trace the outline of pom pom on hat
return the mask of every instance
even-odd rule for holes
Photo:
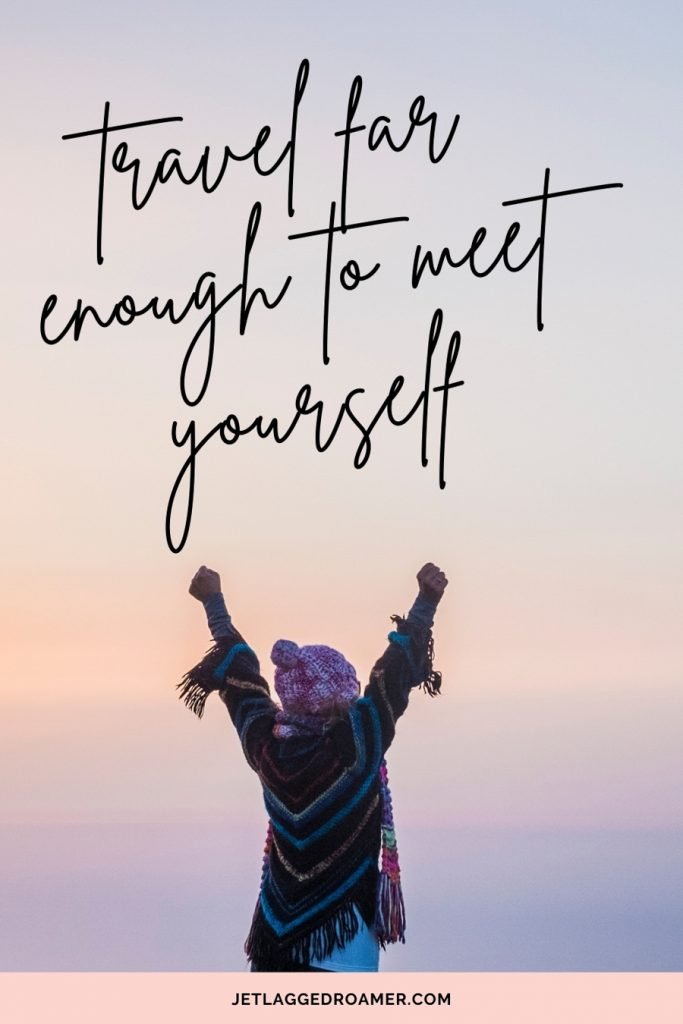
[[[281,639],[276,642],[273,647],[271,653],[271,659],[278,668],[287,669],[291,669],[295,667],[300,657],[300,649],[296,643],[285,639]]]

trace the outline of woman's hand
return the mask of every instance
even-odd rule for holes
[[[427,563],[420,570],[417,575],[417,579],[420,593],[435,603],[438,604],[448,583],[445,573],[437,566],[432,563]]]
[[[214,594],[221,592],[221,583],[219,574],[215,571],[203,565],[195,573],[189,588],[189,593],[198,600],[202,602]]]

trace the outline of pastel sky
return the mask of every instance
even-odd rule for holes
[[[3,505],[0,637],[2,648],[0,823],[10,925],[0,953],[0,969],[240,969],[240,948],[256,894],[264,820],[258,788],[218,703],[198,723],[175,699],[174,684],[207,648],[202,611],[186,590],[199,563],[219,569],[233,618],[266,665],[278,637],[338,646],[365,676],[384,647],[391,613],[408,610],[421,563],[438,562],[451,578],[434,634],[445,687],[438,702],[415,693],[389,759],[413,923],[411,942],[387,957],[388,970],[680,969],[681,677],[682,500],[679,195],[680,12],[674,3],[357,3],[119,3],[7,3],[1,46],[3,157],[2,333]],[[400,428],[381,421],[365,468],[352,466],[360,435],[347,421],[326,453],[314,451],[312,419],[303,419],[284,446],[251,435],[228,447],[215,436],[198,455],[194,514],[186,546],[173,555],[163,535],[167,498],[185,455],[171,443],[171,423],[205,434],[228,415],[291,418],[298,389],[308,382],[330,425],[350,389],[363,386],[358,415],[371,419],[398,373],[404,375],[403,415],[423,389],[428,328],[435,308],[443,309],[444,329],[434,356],[432,387],[442,379],[448,337],[462,333],[446,431],[445,489],[439,489],[440,395],[430,397],[427,468],[420,465],[420,416]],[[283,303],[268,313],[257,300],[241,337],[235,301],[218,314],[214,365],[206,397],[192,409],[179,396],[179,368],[201,316],[196,311],[177,326],[144,318],[48,346],[39,339],[40,312],[49,294],[59,296],[52,322],[60,330],[79,297],[106,312],[126,293],[142,305],[156,294],[185,305],[201,273],[212,271],[220,296],[240,282],[249,209],[259,199],[264,209],[251,260],[251,283],[274,295],[293,276]],[[263,124],[272,126],[263,163],[274,160],[288,138],[296,71],[305,56],[311,71],[299,111],[293,218],[286,217],[287,169],[259,178],[248,163],[234,164],[212,196],[170,181],[138,212],[130,207],[130,176],[107,171],[101,267],[95,260],[99,141],[60,137],[101,126],[105,100],[116,124],[181,115],[184,121],[121,133],[148,178],[165,149],[178,148],[191,167],[206,146],[247,151]],[[323,228],[340,193],[343,128],[351,81],[363,77],[358,124],[386,115],[401,136],[416,95],[437,115],[437,140],[461,117],[444,160],[430,164],[424,127],[402,153],[368,149],[366,131],[353,136],[349,163],[348,214],[357,221],[408,215],[409,221],[336,237],[330,302],[330,364],[321,360],[325,249],[320,238],[287,241],[287,234]],[[556,191],[620,181],[624,187],[556,199],[547,204],[543,332],[536,330],[537,261],[513,275],[501,266],[481,280],[460,267],[410,289],[410,268],[416,245],[464,255],[478,227],[488,228],[480,266],[492,261],[514,219],[522,225],[511,256],[520,261],[539,233],[539,203],[504,208],[503,201],[540,194],[546,167]],[[352,292],[340,288],[338,272],[348,259],[379,272]],[[203,884],[189,883],[194,856],[207,867]],[[187,380],[197,387],[201,348]]]

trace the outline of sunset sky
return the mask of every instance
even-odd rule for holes
[[[237,970],[257,891],[265,819],[258,787],[217,699],[200,723],[177,701],[173,686],[208,646],[202,609],[186,592],[198,564],[218,569],[232,616],[268,670],[271,645],[281,637],[340,648],[364,678],[384,648],[391,614],[409,609],[421,564],[436,561],[451,578],[435,626],[436,662],[445,680],[439,701],[416,692],[388,757],[408,905],[409,941],[383,961],[387,970],[673,970],[681,965],[680,791],[682,514],[679,193],[679,10],[673,3],[439,3],[253,4],[51,3],[12,4],[2,32],[3,126],[3,500],[1,612],[2,676],[0,823],[6,928],[0,944],[2,970]],[[359,418],[370,421],[399,373],[406,379],[394,413],[404,417],[424,387],[427,335],[435,308],[445,321],[433,358],[431,387],[442,384],[449,337],[461,333],[445,433],[445,488],[438,487],[442,394],[430,392],[426,468],[421,465],[421,412],[402,427],[378,422],[365,468],[353,468],[360,435],[348,417],[326,453],[315,451],[313,416],[303,417],[284,445],[250,435],[228,446],[215,435],[197,455],[194,510],[186,545],[172,554],[165,539],[166,503],[187,452],[172,444],[171,424],[204,436],[228,415],[290,422],[300,386],[309,383],[328,432],[351,389]],[[207,308],[176,325],[145,315],[129,326],[95,327],[50,346],[40,341],[40,313],[49,294],[58,297],[47,324],[58,334],[80,298],[107,315],[123,295],[187,304],[201,274],[211,271],[219,298],[241,282],[248,213],[257,200],[263,212],[250,260],[250,284],[273,296],[292,278],[281,304],[269,312],[257,298],[241,337],[237,296],[217,314],[214,362],[205,398],[192,408],[180,398],[180,367]],[[108,156],[124,140],[147,182],[165,150],[176,148],[191,169],[208,144],[216,168],[225,145],[244,154],[267,123],[262,165],[274,162],[289,137],[295,78],[302,58],[311,62],[298,120],[293,218],[287,216],[287,167],[260,178],[248,162],[234,163],[214,193],[170,180],[137,212],[131,207],[131,175],[106,170],[102,264],[95,262],[100,137],[61,138],[101,127],[105,101],[116,124],[180,116],[184,120],[112,134]],[[367,130],[351,138],[347,200],[350,222],[408,216],[408,221],[335,235],[329,317],[329,365],[321,362],[326,240],[287,235],[323,229],[340,194],[346,109],[354,75],[364,78],[356,124],[384,115],[402,139],[413,99],[422,94],[439,142],[459,113],[454,140],[439,164],[428,160],[428,128],[417,128],[404,152],[368,148]],[[540,232],[540,203],[501,204],[542,193],[545,168],[556,192],[618,182],[618,188],[549,200],[545,237],[542,333],[536,329],[537,257],[514,275],[500,265],[487,278],[451,268],[411,289],[410,273],[416,245],[462,257],[483,225],[480,268],[493,261],[513,220],[521,224],[509,257],[519,264]],[[340,269],[349,259],[378,272],[351,292],[339,286]],[[190,359],[187,386],[197,393],[207,336]],[[182,531],[182,490],[173,517],[175,540]]]

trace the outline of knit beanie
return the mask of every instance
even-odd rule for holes
[[[276,642],[271,653],[271,659],[275,666],[274,687],[286,716],[317,715],[332,703],[349,704],[359,696],[360,686],[354,667],[337,651],[324,645],[312,645],[300,647],[292,641],[281,639]]]

